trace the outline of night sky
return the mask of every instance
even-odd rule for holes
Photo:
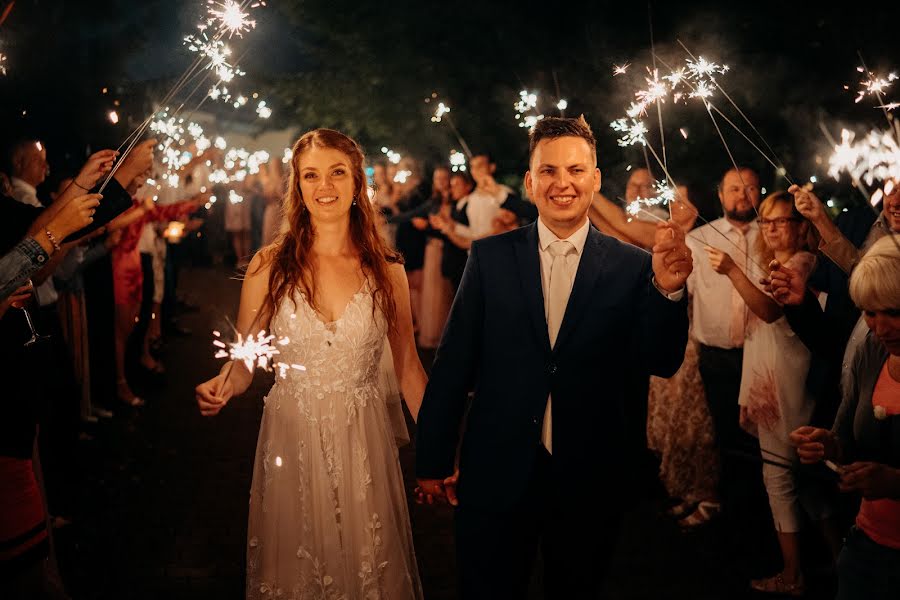
[[[373,155],[384,145],[438,163],[458,144],[447,127],[430,123],[432,107],[423,101],[435,91],[453,107],[454,120],[471,148],[496,154],[503,174],[520,175],[526,166],[526,130],[516,127],[512,105],[521,88],[540,92],[543,114],[554,115],[557,92],[569,101],[568,116],[584,113],[600,139],[600,161],[609,181],[623,179],[625,166],[645,161],[638,148],[618,149],[608,122],[623,115],[650,62],[651,22],[657,56],[673,63],[686,57],[677,39],[694,52],[732,67],[721,82],[798,180],[825,173],[814,160],[827,156],[828,146],[818,126],[821,120],[835,136],[847,124],[861,132],[887,124],[870,99],[855,105],[860,51],[871,69],[882,74],[895,67],[898,11],[895,5],[847,3],[841,8],[807,7],[798,2],[726,3],[717,2],[641,3],[573,2],[363,2],[348,0],[270,0],[267,7],[254,10],[257,29],[231,41],[247,75],[240,86],[269,98],[275,113],[271,120],[259,123],[252,110],[236,111],[221,105],[214,107],[224,131],[237,124],[250,129],[331,126],[356,136]],[[0,80],[0,103],[7,136],[24,132],[40,134],[74,161],[89,146],[116,145],[127,134],[126,123],[114,127],[104,118],[113,100],[118,98],[123,118],[140,121],[192,59],[180,43],[205,13],[204,0],[121,0],[77,1],[19,0],[0,30],[0,50],[8,55],[9,74]],[[694,103],[664,110],[664,122],[670,166],[685,179],[708,185],[730,162],[702,105]],[[759,167],[770,182],[777,183],[760,155],[730,129],[725,136],[737,159]],[[612,77],[613,64],[632,63],[626,76]],[[677,132],[683,126],[690,134],[686,141]]]

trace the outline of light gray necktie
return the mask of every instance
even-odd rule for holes
[[[572,283],[567,272],[566,256],[576,252],[573,243],[563,240],[557,240],[549,245],[548,250],[553,258],[550,270],[550,277],[546,302],[548,331],[551,347],[555,345],[568,302],[572,287]],[[543,421],[541,440],[546,449],[552,454],[552,433],[551,398],[548,398]]]

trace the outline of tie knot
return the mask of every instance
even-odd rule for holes
[[[549,245],[548,250],[553,257],[564,256],[575,253],[575,247],[571,242],[564,240],[558,240],[553,242]]]

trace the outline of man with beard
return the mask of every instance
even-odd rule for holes
[[[747,471],[745,461],[736,456],[736,451],[758,456],[757,441],[740,428],[738,399],[741,382],[744,335],[750,312],[747,306],[728,278],[712,269],[703,247],[712,247],[729,253],[752,282],[761,276],[752,253],[759,233],[756,209],[760,202],[759,176],[751,169],[742,167],[726,171],[717,187],[724,216],[693,231],[686,241],[693,254],[693,271],[688,281],[689,293],[693,295],[693,334],[700,344],[699,367],[714,428],[721,461],[720,497],[725,511],[737,513],[738,509],[731,501],[746,498],[747,484],[759,478],[757,465]]]

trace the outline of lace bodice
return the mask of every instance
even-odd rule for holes
[[[272,321],[271,330],[278,338],[287,337],[289,342],[279,348],[282,362],[306,366],[306,371],[289,370],[286,380],[275,384],[289,385],[294,391],[315,388],[322,393],[336,392],[344,393],[355,388],[369,388],[378,385],[378,366],[384,346],[386,327],[384,318],[378,310],[373,311],[374,300],[367,281],[348,303],[343,313],[336,321],[325,323],[309,304],[301,292],[282,302]]]

